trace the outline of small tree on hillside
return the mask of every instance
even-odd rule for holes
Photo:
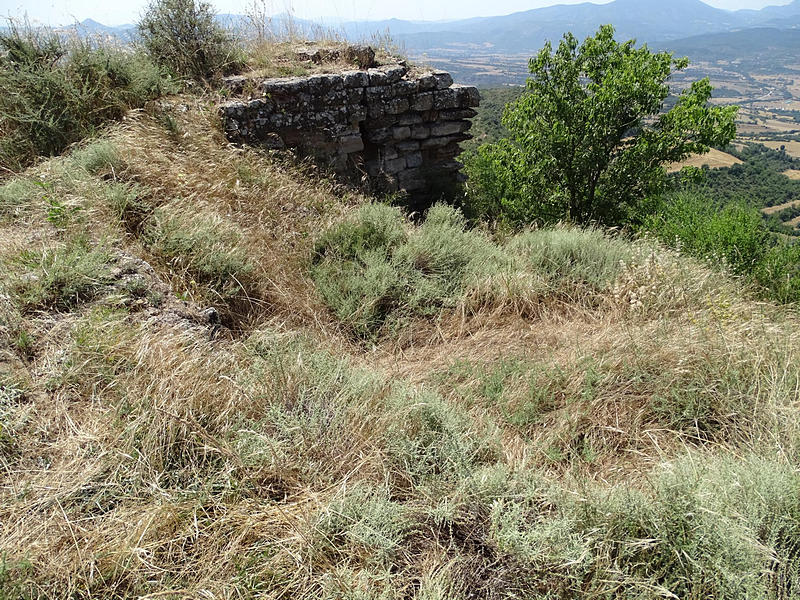
[[[210,4],[202,0],[152,0],[138,25],[140,38],[146,50],[156,62],[170,69],[180,76],[200,81],[210,81],[222,75],[230,74],[241,65],[241,53],[231,36],[215,20],[215,14]]]
[[[566,34],[554,53],[549,42],[529,64],[531,73],[524,96],[507,106],[502,120],[511,136],[500,143],[483,146],[468,166],[473,188],[473,206],[488,216],[519,222],[566,219],[579,223],[621,224],[630,220],[639,202],[659,189],[665,181],[664,164],[681,160],[692,154],[707,152],[711,146],[723,146],[734,138],[737,107],[713,107],[708,105],[712,89],[707,78],[696,82],[683,92],[669,111],[662,111],[669,92],[668,80],[673,72],[688,67],[688,59],[676,59],[668,52],[653,53],[645,46],[636,49],[634,40],[620,43],[614,40],[614,28],[607,24],[581,44],[571,33]]]

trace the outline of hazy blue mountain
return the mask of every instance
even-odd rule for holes
[[[671,40],[649,45],[655,49],[666,49],[673,52],[678,56],[687,56],[694,61],[726,61],[744,63],[751,67],[760,67],[778,70],[789,64],[800,64],[800,29],[785,29],[754,27],[732,32],[700,35],[678,40]]]
[[[800,0],[794,0],[787,5],[775,6],[768,6],[760,10],[745,10],[737,11],[740,16],[752,23],[762,23],[790,16],[795,16],[800,14]]]
[[[580,38],[591,34],[603,23],[614,23],[619,37],[634,38],[644,41],[677,39],[700,34],[725,31],[746,26],[757,19],[752,16],[714,8],[698,0],[616,0],[608,4],[600,5],[590,3],[554,6],[501,16],[457,21],[440,25],[430,24],[428,30],[412,32],[389,28],[394,38],[403,42],[410,51],[425,51],[449,45],[491,45],[496,51],[513,52],[530,52],[540,47],[545,40],[558,40],[565,31],[571,31]]]
[[[746,52],[766,55],[770,52],[788,53],[799,49],[793,28],[800,30],[800,0],[784,6],[772,6],[759,10],[726,11],[712,7],[699,0],[615,0],[607,4],[586,3],[545,7],[502,16],[474,18],[445,22],[423,22],[394,19],[379,21],[328,22],[324,26],[352,40],[361,41],[387,32],[413,56],[424,54],[466,57],[475,54],[534,54],[546,40],[557,41],[567,30],[579,37],[590,35],[602,24],[614,23],[618,38],[635,38],[639,41],[675,49],[678,53],[701,59],[707,52],[734,61],[737,53]],[[113,36],[126,41],[135,35],[135,25],[112,27],[88,19],[63,30],[88,35]],[[290,31],[300,36],[312,37],[322,28],[312,22],[279,14],[270,20],[269,27],[278,36]],[[250,24],[246,15],[220,14],[217,21],[228,27],[246,31]],[[670,44],[671,40],[681,40],[681,45]]]

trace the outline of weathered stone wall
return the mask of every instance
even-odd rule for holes
[[[226,83],[234,95],[249,92],[254,99],[229,101],[219,107],[226,135],[232,142],[267,145],[272,148],[291,147],[315,156],[341,173],[367,178],[383,191],[405,190],[414,193],[421,193],[458,180],[461,164],[454,159],[461,153],[459,142],[469,139],[470,118],[476,114],[472,108],[479,106],[479,94],[476,88],[454,84],[449,73],[438,71],[413,74],[404,66],[398,64],[365,70],[357,70],[299,78],[270,79],[258,81],[241,77],[227,78]]]

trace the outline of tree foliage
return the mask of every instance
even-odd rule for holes
[[[138,25],[141,40],[148,53],[160,64],[170,69],[180,76],[199,81],[210,81],[220,76],[230,74],[241,65],[241,53],[231,36],[215,20],[215,12],[209,3],[202,0],[152,0]]]
[[[736,107],[709,107],[712,88],[707,78],[696,82],[681,93],[671,110],[663,110],[670,91],[668,82],[673,72],[687,68],[688,59],[675,59],[670,52],[652,52],[645,46],[636,48],[634,39],[619,44],[614,38],[614,27],[607,25],[581,43],[568,32],[554,52],[550,42],[529,62],[530,74],[525,95],[506,107],[502,122],[511,134],[507,140],[480,148],[467,170],[473,180],[473,201],[479,213],[516,222],[567,219],[579,223],[619,224],[634,218],[639,200],[659,190],[665,181],[663,165],[729,142],[734,137]]]

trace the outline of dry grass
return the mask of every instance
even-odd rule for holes
[[[792,201],[773,206],[768,207],[764,207],[761,211],[765,214],[773,214],[781,211],[785,209],[790,208],[796,205],[800,201]],[[800,171],[797,172],[800,174]]]
[[[195,99],[176,98],[159,110],[135,113],[106,133],[110,146],[89,145],[26,174],[47,183],[48,202],[39,194],[0,213],[0,269],[13,264],[20,282],[39,283],[43,264],[17,262],[26,249],[48,251],[81,236],[88,251],[103,244],[109,249],[109,280],[65,308],[25,309],[2,281],[0,307],[0,597],[27,598],[491,598],[552,590],[563,598],[603,597],[612,588],[644,598],[657,586],[685,597],[744,597],[733,581],[748,582],[754,598],[791,589],[791,552],[780,546],[798,512],[780,503],[797,482],[800,324],[792,310],[746,301],[740,284],[645,241],[633,244],[611,285],[594,289],[540,272],[489,276],[435,315],[408,320],[396,336],[355,344],[324,305],[309,273],[316,238],[368,199],[338,184],[310,165],[228,145],[213,124],[213,111]],[[214,262],[198,250],[171,250],[151,234],[160,215],[169,215],[192,240],[250,265],[230,296],[195,261]],[[221,326],[201,311],[211,304],[223,317]]]
[[[781,141],[757,139],[756,142],[774,150],[778,150],[782,147],[785,147],[786,152],[791,156],[796,158],[800,157],[800,142],[794,141]]]
[[[241,233],[238,248],[254,267],[249,287],[244,288],[233,308],[240,318],[257,318],[261,315],[279,315],[296,322],[309,323],[324,318],[310,288],[311,284],[303,268],[311,243],[309,232],[323,229],[349,207],[361,201],[358,194],[338,184],[310,163],[300,167],[278,157],[270,158],[253,151],[230,146],[212,122],[214,112],[198,100],[174,100],[173,108],[184,108],[170,113],[173,119],[168,129],[155,117],[142,113],[129,117],[123,127],[115,130],[109,139],[120,148],[126,168],[118,177],[144,187],[148,200],[154,207],[175,198],[174,214],[184,214],[188,211],[220,220]],[[202,303],[202,292],[185,285],[185,280],[168,265],[159,272],[177,288],[185,291],[188,299]]]
[[[686,160],[679,163],[675,163],[667,166],[667,171],[671,173],[678,172],[683,168],[688,166],[697,167],[707,166],[712,169],[729,167],[736,164],[742,164],[741,160],[729,154],[713,148],[703,155],[693,156]]]

